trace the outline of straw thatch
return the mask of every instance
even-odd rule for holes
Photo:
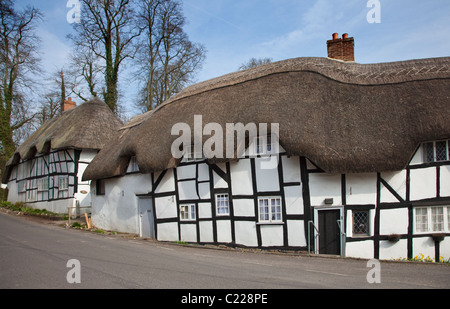
[[[344,63],[339,61],[321,58],[298,58],[264,65],[248,70],[233,73],[188,87],[154,111],[136,117],[120,130],[112,143],[103,148],[84,173],[84,179],[100,179],[124,175],[131,156],[136,156],[140,170],[145,173],[163,170],[177,166],[178,161],[171,156],[171,145],[178,136],[171,136],[172,126],[177,123],[188,123],[193,130],[194,115],[202,115],[204,123],[219,123],[224,128],[227,123],[280,123],[280,143],[288,154],[307,157],[325,171],[331,173],[368,172],[402,170],[407,164],[421,142],[450,138],[450,57],[388,63],[372,64]],[[204,136],[204,141],[211,136]]]
[[[116,115],[109,109],[107,105],[98,98],[93,99],[70,110],[64,112],[49,121],[43,125],[29,137],[16,151],[12,157],[7,163],[5,173],[3,173],[3,183],[7,183],[13,166],[19,164],[20,161],[30,159],[36,155],[42,153],[47,153],[54,150],[71,149],[84,149],[99,150],[105,145],[107,141],[113,137],[119,128],[123,125]]]

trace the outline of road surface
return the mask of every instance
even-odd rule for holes
[[[439,264],[381,262],[379,266],[367,264],[367,260],[315,257],[294,255],[245,252],[237,250],[219,250],[190,247],[126,237],[101,235],[90,232],[68,229],[58,226],[33,222],[24,218],[0,213],[0,289],[78,289],[181,289],[185,290],[200,289],[219,289],[223,290],[250,289],[257,291],[268,289],[388,289],[396,288],[407,289],[450,289],[450,266]],[[78,261],[78,265],[69,262]]]

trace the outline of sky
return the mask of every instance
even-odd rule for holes
[[[398,61],[425,58],[450,56],[450,0],[255,0],[183,0],[183,8],[187,23],[184,29],[192,42],[203,44],[207,50],[206,59],[196,78],[196,83],[238,70],[241,65],[253,57],[258,58],[270,58],[275,61],[299,57],[327,57],[326,41],[331,39],[333,33],[347,33],[355,39],[355,60],[359,63],[373,63]],[[67,65],[69,54],[73,46],[66,36],[72,32],[72,26],[67,20],[67,14],[72,6],[66,7],[69,0],[16,0],[15,4],[17,9],[30,4],[42,11],[45,16],[36,33],[41,37],[41,51],[42,67],[50,74]],[[120,85],[123,95],[121,101],[129,117],[138,113],[133,104],[137,97],[130,79],[121,79]],[[131,67],[123,67],[124,72]],[[373,17],[379,18],[373,23]]]

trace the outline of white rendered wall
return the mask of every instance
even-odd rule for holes
[[[258,245],[257,241],[256,224],[255,222],[245,221],[236,221],[235,224],[236,244],[251,247],[257,247]]]
[[[251,166],[251,161],[248,159],[242,159],[237,162],[230,164],[231,175],[232,191],[233,195],[253,195],[252,181]]]
[[[107,230],[119,231],[128,233],[139,234],[138,207],[138,201],[137,194],[145,194],[151,191],[151,177],[147,174],[130,174],[123,177],[105,180],[105,195],[95,195],[92,207],[92,222],[94,226]],[[94,181],[91,186],[91,190],[95,190]]]
[[[79,203],[80,207],[90,207],[92,204],[92,196],[90,190],[90,181],[82,181],[82,177],[85,170],[89,164],[94,158],[98,152],[95,150],[82,150],[80,154],[77,176],[78,183],[77,188],[77,192],[74,193],[74,199],[80,202]]]
[[[331,174],[315,173],[317,174],[309,174],[309,178],[310,198],[312,206],[321,206],[325,205],[325,199],[331,198],[334,200],[332,205],[338,206],[342,205],[341,190],[341,175]]]
[[[346,252],[345,252],[347,257],[356,257],[361,258],[372,259],[374,256],[374,244],[372,240],[363,240],[365,241],[361,241],[347,242],[346,245]]]
[[[369,174],[346,174],[346,202],[348,205],[363,204],[371,204],[375,205],[377,196],[377,176],[374,172]],[[340,180],[336,185],[336,191],[340,186]]]
[[[430,168],[412,169],[410,172],[410,197],[411,201],[432,198],[436,197],[436,167],[428,167]]]
[[[381,173],[381,178],[386,181],[391,188],[404,200],[406,200],[406,183],[407,179],[406,170],[395,172],[387,172]],[[381,183],[380,192],[381,196],[380,197],[380,202],[385,203],[391,202],[395,203],[400,201]]]
[[[440,169],[440,196],[443,197],[449,197],[450,195],[450,166],[441,166]]]

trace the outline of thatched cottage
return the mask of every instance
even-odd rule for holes
[[[11,159],[7,163],[2,182],[8,185],[8,201],[15,202],[22,201],[35,208],[48,210],[58,213],[68,213],[68,207],[87,207],[91,205],[90,183],[81,180],[84,170],[98,152],[123,124],[104,102],[95,98],[78,106],[69,98],[62,107],[62,113],[44,124],[25,141],[16,151]]]
[[[93,200],[93,223],[99,227],[133,233],[163,241],[179,241],[249,247],[309,250],[322,254],[338,254],[355,257],[388,259],[395,258],[411,258],[421,253],[426,256],[450,258],[450,57],[375,64],[357,64],[345,53],[353,50],[345,44],[353,44],[353,39],[345,36],[328,41],[330,58],[303,58],[291,59],[233,73],[188,87],[155,110],[137,117],[121,128],[113,140],[100,151],[82,176],[84,180],[92,180]],[[199,139],[204,146],[214,133],[206,128],[211,122],[225,129],[228,124],[279,124],[276,134],[280,144],[280,152],[272,153],[271,130],[245,140],[246,154],[239,157],[236,144],[234,157],[211,157],[206,153],[193,153],[188,146],[182,159],[174,157],[171,147],[180,136],[173,134],[173,127],[182,122],[194,131],[200,115],[202,135],[191,138],[192,148]],[[278,164],[273,169],[261,168],[268,158],[276,158]],[[228,142],[223,134],[223,145]]]

